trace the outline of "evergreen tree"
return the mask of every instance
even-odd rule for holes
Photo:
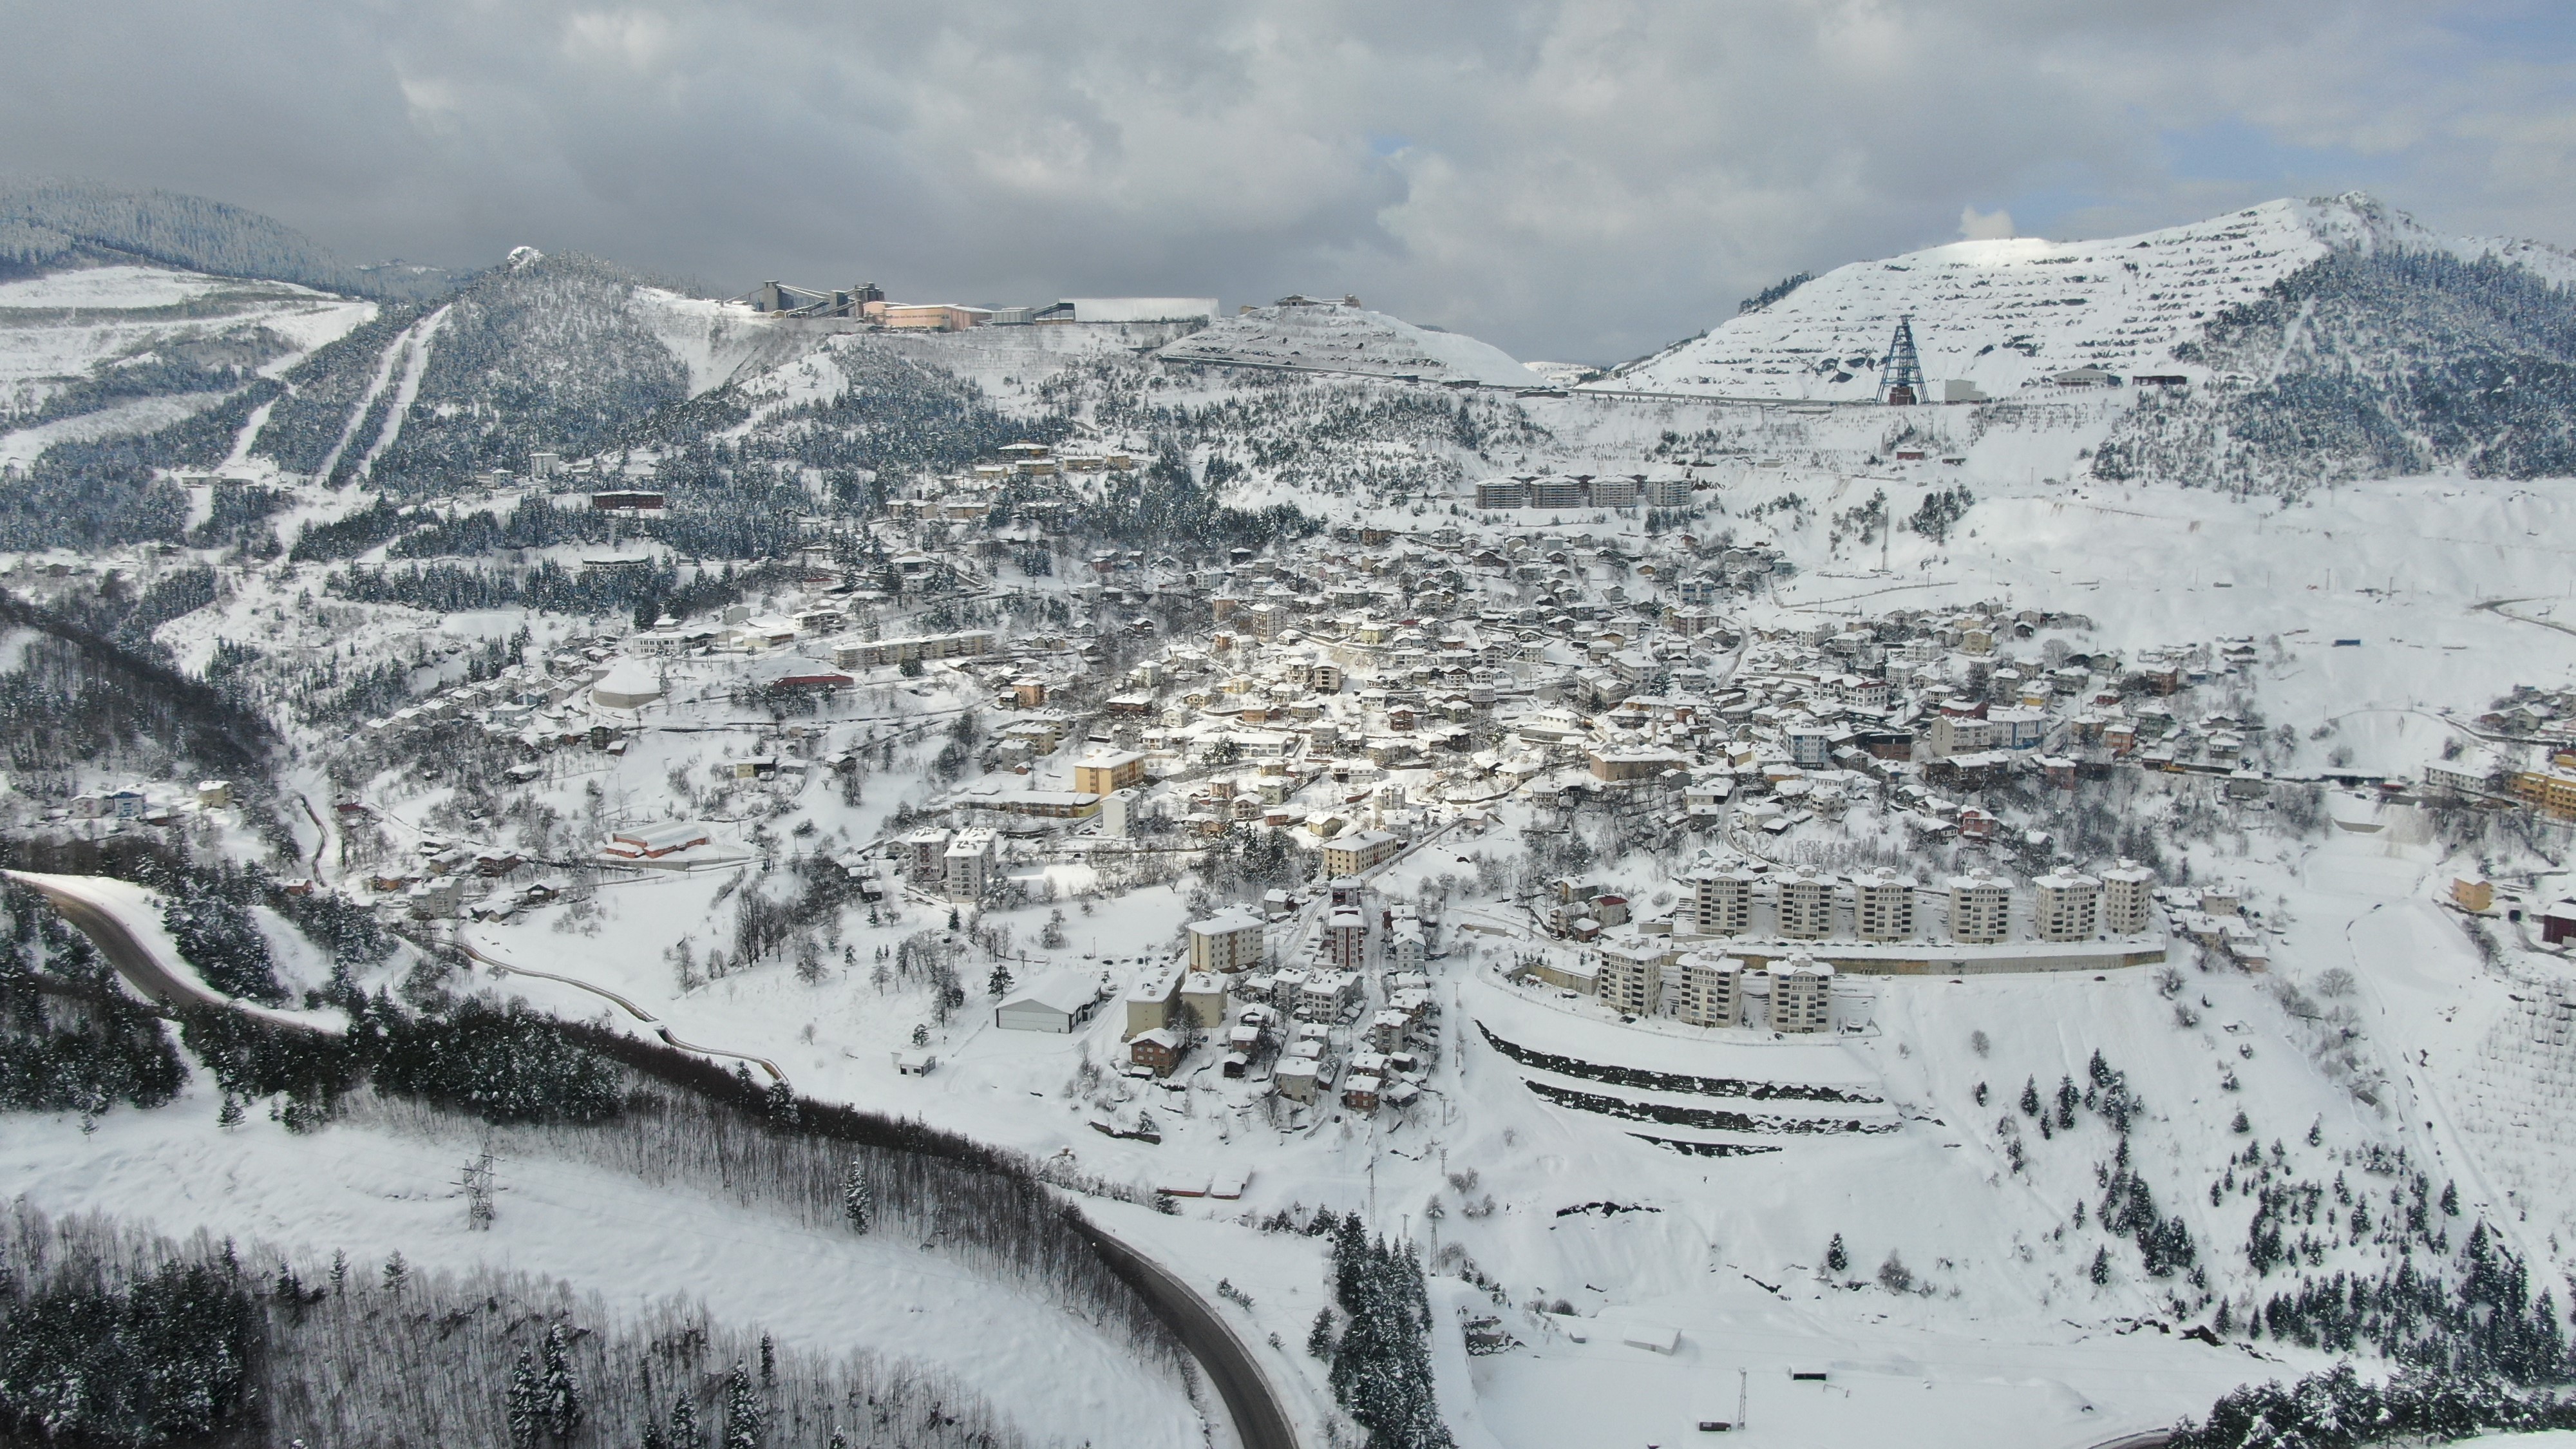
[[[1847,1269],[1849,1261],[1843,1238],[1837,1233],[1832,1236],[1825,1253],[1824,1263],[1828,1271],[1839,1274]]]
[[[2250,1119],[2244,1110],[2240,1108],[2235,1114],[2231,1124],[2231,1131],[2240,1135],[2250,1133],[2251,1129]]]
[[[246,1114],[240,1099],[231,1092],[226,1090],[223,1095],[217,1118],[219,1127],[228,1129],[236,1127],[244,1120]]]
[[[2025,1088],[2018,1101],[2019,1108],[2025,1116],[2037,1118],[2041,1111],[2041,1104],[2034,1077],[2026,1080]]]
[[[569,1365],[569,1339],[563,1325],[556,1323],[549,1325],[543,1340],[543,1378],[541,1388],[541,1419],[546,1433],[559,1444],[570,1442],[585,1416],[578,1383]]]
[[[409,1283],[410,1270],[401,1253],[397,1251],[389,1256],[382,1269],[382,1279],[385,1290],[391,1294],[399,1295]]]
[[[667,1438],[671,1449],[703,1449],[705,1441],[693,1399],[684,1390],[676,1396],[668,1418]]]
[[[1006,964],[997,961],[986,982],[988,994],[996,1000],[1003,998],[1013,988],[1013,978]]]
[[[2110,1277],[2110,1265],[2106,1248],[2098,1248],[2088,1270],[2088,1279],[2096,1286],[2106,1285]]]
[[[760,1361],[760,1381],[763,1388],[774,1387],[776,1379],[776,1361],[773,1337],[765,1332],[761,1335],[758,1346]]]
[[[736,1363],[730,1371],[727,1383],[726,1425],[721,1449],[758,1449],[765,1424],[765,1408],[754,1389],[751,1377],[743,1365]]]
[[[1306,1350],[1316,1359],[1329,1361],[1333,1355],[1334,1341],[1332,1312],[1329,1308],[1319,1308],[1306,1341]]]
[[[344,1251],[335,1250],[330,1271],[331,1290],[334,1297],[345,1295],[346,1284],[349,1272],[348,1260]]]
[[[1385,1449],[1446,1449],[1453,1443],[1438,1413],[1428,1349],[1430,1315],[1421,1266],[1410,1245],[1399,1248],[1367,1240],[1355,1217],[1345,1219],[1335,1238],[1335,1289],[1350,1318],[1334,1350],[1329,1378],[1339,1404],[1369,1431],[1372,1445]]]
[[[506,1392],[506,1418],[512,1449],[531,1449],[538,1444],[542,1430],[544,1392],[533,1356],[523,1351],[512,1370]]]
[[[872,1195],[861,1159],[855,1156],[851,1160],[845,1176],[843,1199],[844,1217],[854,1232],[865,1234],[870,1230],[873,1213]]]

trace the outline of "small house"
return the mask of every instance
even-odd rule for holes
[[[1157,1076],[1169,1076],[1177,1067],[1185,1051],[1180,1035],[1167,1028],[1157,1028],[1139,1033],[1128,1041],[1129,1060],[1133,1066],[1151,1071]]]

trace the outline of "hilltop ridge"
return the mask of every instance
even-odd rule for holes
[[[2227,309],[2252,302],[2273,286],[2333,253],[2439,252],[2510,263],[2554,285],[2576,279],[2576,256],[2541,243],[2440,236],[2364,193],[2325,198],[2276,200],[2197,223],[2126,236],[2077,242],[2024,238],[1957,242],[1885,259],[1848,263],[1592,384],[1597,389],[1792,401],[1863,402],[1877,397],[1879,367],[1899,316],[1911,315],[1927,378],[1971,381],[1989,396],[2004,397],[2078,367],[2207,378],[2209,369],[2176,351]]]

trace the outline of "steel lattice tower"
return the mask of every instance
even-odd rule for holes
[[[1910,323],[1910,313],[1900,316],[1882,373],[1881,390],[1888,405],[1911,405],[1920,401],[1925,391],[1925,384]]]

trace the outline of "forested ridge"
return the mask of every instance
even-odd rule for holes
[[[40,179],[0,184],[0,274],[34,271],[105,251],[216,275],[285,281],[349,295],[385,295],[437,284],[440,274],[423,275],[382,268],[353,269],[334,259],[303,233],[266,215],[222,202],[159,189],[131,189],[69,179]]]
[[[2576,294],[2510,262],[2438,252],[2342,248],[2283,279],[2254,300],[2218,313],[2198,340],[2179,345],[2177,359],[2212,369],[2214,385],[2183,396],[2151,391],[2121,420],[2094,460],[2093,472],[2104,479],[2155,478],[2255,491],[2293,491],[2324,483],[2456,466],[2474,476],[2520,479],[2576,474]]]
[[[202,774],[261,778],[277,737],[270,723],[207,683],[187,676],[136,644],[114,639],[0,589],[0,629],[25,629],[32,634],[15,669],[0,674],[0,747],[11,770],[41,773],[126,759],[148,749],[160,764],[183,764]],[[178,586],[183,599],[212,586],[202,576]]]

